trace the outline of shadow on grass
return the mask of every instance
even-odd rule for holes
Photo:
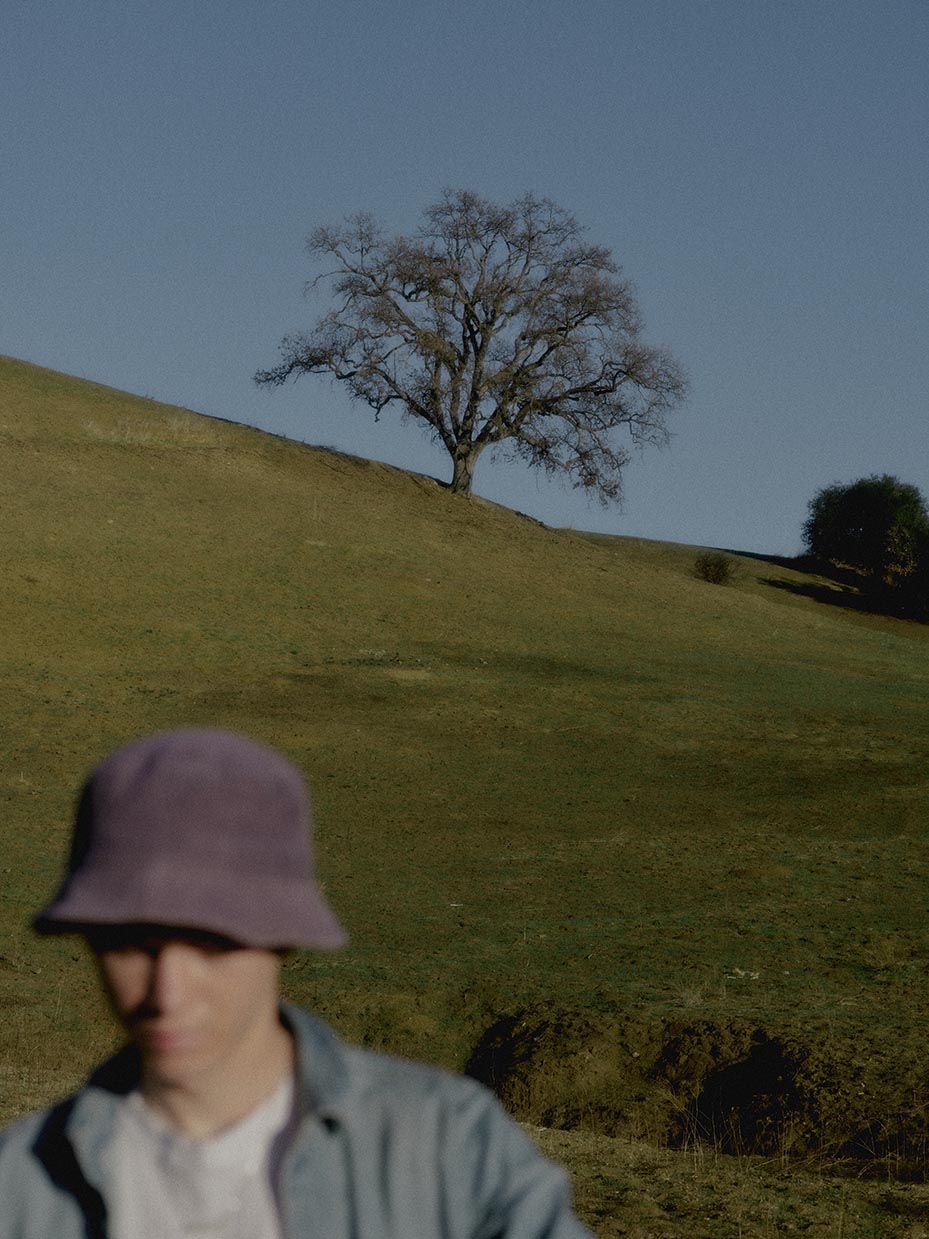
[[[827,584],[795,582],[777,578],[767,578],[763,582],[771,587],[809,598],[824,604],[870,615],[886,617],[926,624],[929,620],[925,613],[921,614],[911,605],[893,595],[864,593],[854,586],[839,584]]]
[[[878,591],[867,589],[867,578],[854,570],[819,561],[809,556],[783,557],[750,552],[730,551],[728,552],[817,578],[813,580],[792,580],[779,577],[759,577],[760,583],[827,605],[866,614],[923,623],[929,622],[929,615],[919,613],[914,605],[889,590]]]

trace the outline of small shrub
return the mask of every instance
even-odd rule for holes
[[[713,584],[724,585],[729,584],[733,578],[735,565],[731,558],[719,552],[704,552],[697,557],[694,564],[695,575],[700,579]]]

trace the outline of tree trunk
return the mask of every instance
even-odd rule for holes
[[[450,486],[452,493],[466,495],[471,495],[474,469],[478,454],[470,443],[458,447],[452,457],[453,461],[453,476]]]

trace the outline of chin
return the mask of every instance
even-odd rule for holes
[[[144,1072],[149,1079],[169,1082],[176,1079],[179,1083],[192,1074],[205,1071],[210,1065],[210,1056],[202,1045],[190,1040],[177,1040],[170,1041],[160,1040],[155,1044],[144,1040],[139,1046]]]

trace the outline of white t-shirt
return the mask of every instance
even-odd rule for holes
[[[270,1098],[235,1125],[208,1139],[192,1140],[179,1133],[146,1105],[139,1091],[133,1092],[121,1103],[108,1173],[108,1199],[111,1211],[110,1233],[114,1239],[282,1239],[282,1227],[272,1187],[272,1161],[276,1137],[285,1129],[292,1115],[294,1082],[290,1076]]]

